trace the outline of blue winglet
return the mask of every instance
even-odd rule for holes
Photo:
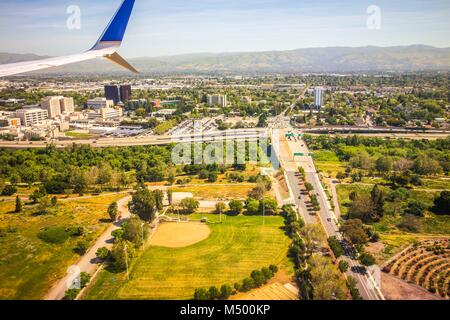
[[[121,42],[124,36],[128,23],[135,1],[136,0],[124,0],[122,4],[119,8],[116,13],[113,17],[97,43],[98,44],[101,42]]]

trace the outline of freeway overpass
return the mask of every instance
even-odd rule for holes
[[[115,147],[140,146],[147,145],[165,145],[173,143],[190,142],[207,142],[233,140],[242,141],[240,140],[254,141],[259,139],[268,137],[267,129],[259,128],[253,129],[239,129],[205,133],[201,134],[188,134],[180,136],[141,136],[122,138],[109,138],[69,140],[35,141],[0,141],[0,148],[20,149],[37,148],[44,148],[49,145],[53,145],[57,148],[65,148],[74,144],[83,145],[89,145],[96,148]]]

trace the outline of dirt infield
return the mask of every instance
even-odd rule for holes
[[[172,248],[180,248],[189,246],[199,242],[208,238],[211,232],[210,228],[206,224],[198,222],[162,222],[159,226],[150,242],[152,246],[156,246]]]
[[[269,284],[257,289],[251,291],[247,293],[241,293],[232,297],[230,300],[291,300],[298,300],[298,294],[295,290],[295,288],[291,285],[284,286],[278,282],[276,283]]]

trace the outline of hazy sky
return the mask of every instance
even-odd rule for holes
[[[127,57],[171,55],[189,53],[281,50],[312,47],[337,46],[361,46],[372,45],[383,46],[417,44],[424,44],[442,47],[450,47],[450,0],[314,0],[137,0],[121,52]],[[50,55],[59,55],[76,53],[90,48],[100,35],[122,0],[0,0],[0,52],[32,53]],[[71,4],[81,8],[81,30],[69,30],[65,24],[69,16],[66,11]],[[377,5],[381,10],[381,30],[368,30],[367,21],[369,15],[366,11],[369,5]]]

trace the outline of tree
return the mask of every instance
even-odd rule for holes
[[[368,237],[366,232],[360,219],[350,219],[346,221],[345,221],[343,225],[341,226],[340,231],[345,234],[345,235],[353,244],[358,245],[363,245],[367,243],[368,241]]]
[[[300,234],[302,238],[305,248],[305,252],[307,256],[310,256],[317,250],[322,246],[322,243],[325,239],[325,237],[320,226],[316,224],[308,224],[300,230]]]
[[[335,236],[328,238],[328,244],[333,252],[335,257],[338,258],[344,254],[344,250],[341,245],[340,243]]]
[[[217,214],[222,214],[226,209],[226,204],[223,202],[217,202],[215,206],[215,210]]]
[[[237,200],[233,200],[229,202],[229,208],[230,210],[233,214],[238,215],[242,213],[243,209],[243,203],[241,201]]]
[[[434,199],[434,205],[432,209],[436,214],[441,215],[450,215],[450,191],[442,191],[439,196]]]
[[[383,156],[377,159],[375,163],[375,167],[378,172],[387,174],[388,173],[392,170],[393,166],[393,162],[391,157]]]
[[[108,259],[111,253],[106,247],[100,247],[102,248],[98,248],[96,252],[96,257],[101,260],[104,261]]]
[[[313,185],[311,183],[307,182],[306,181],[305,186],[306,190],[309,192],[313,191],[314,189]]]
[[[220,289],[220,299],[225,300],[227,300],[233,293],[233,288],[229,285],[222,285]]]
[[[19,213],[22,212],[23,208],[22,200],[21,200],[19,196],[16,196],[15,211],[15,213]]]
[[[427,206],[421,202],[413,199],[409,201],[406,208],[404,212],[407,214],[413,215],[415,216],[422,217],[424,214],[424,212],[427,208]]]
[[[251,276],[254,281],[255,287],[259,287],[263,285],[266,281],[266,279],[263,273],[259,270],[256,270],[251,273]]]
[[[241,289],[244,293],[245,292],[252,290],[254,287],[255,289],[255,283],[253,279],[254,278],[248,277],[250,278],[246,278],[243,280]]]
[[[210,172],[208,175],[208,182],[212,183],[216,182],[218,178],[218,174],[215,172]]]
[[[376,260],[375,259],[371,254],[364,252],[359,256],[359,260],[361,264],[368,267],[373,265],[376,264]]]
[[[160,190],[158,189],[153,191],[153,196],[155,200],[155,204],[158,211],[159,211],[163,210],[164,206],[163,204],[164,198],[164,193]]]
[[[417,174],[425,175],[429,175],[438,174],[442,172],[442,168],[439,162],[439,161],[436,160],[427,155],[423,154],[421,154],[414,160],[413,169]]]
[[[142,245],[143,233],[143,227],[142,222],[139,218],[133,217],[132,217],[124,224],[122,228],[124,232],[123,233],[123,239],[124,239],[132,243],[137,247],[141,245]]]
[[[86,190],[88,185],[88,182],[85,174],[81,169],[77,168],[71,172],[70,180],[70,184],[73,186],[74,192],[82,196]]]
[[[380,189],[378,185],[375,185],[372,190],[371,193],[371,197],[372,207],[373,213],[371,217],[371,221],[379,221],[383,215],[384,213],[384,194],[382,190]]]
[[[33,203],[38,203],[40,199],[47,195],[47,193],[44,187],[42,185],[32,193],[29,197],[29,199],[33,201]]]
[[[410,214],[405,214],[400,222],[397,226],[399,229],[404,230],[408,232],[418,232],[420,227],[420,220],[416,216],[408,215]]]
[[[17,191],[17,188],[15,186],[11,185],[6,185],[3,189],[1,195],[4,196],[10,196],[14,195]]]
[[[349,263],[347,261],[343,260],[339,261],[339,270],[343,273],[347,272],[347,271],[349,268]]]
[[[144,186],[138,186],[136,191],[133,195],[131,200],[128,206],[131,213],[135,214],[145,221],[149,221],[149,222],[153,221],[156,215],[156,205],[155,200],[150,191]]]
[[[82,256],[83,255],[87,252],[89,245],[86,241],[83,240],[79,241],[78,241],[73,251]]]
[[[340,300],[345,299],[346,293],[346,284],[339,271],[329,258],[319,255],[313,255],[308,259],[310,280],[313,290],[313,296],[314,300]]]
[[[278,204],[276,200],[272,198],[266,198],[268,199],[261,200],[260,203],[260,211],[261,215],[263,213],[266,215],[276,215],[278,212]]]
[[[169,189],[167,191],[167,196],[169,205],[172,206],[173,204],[173,190]]]
[[[259,213],[260,211],[260,201],[250,198],[247,201],[247,206],[246,204],[248,214],[253,215],[255,215]]]
[[[220,298],[220,293],[219,289],[216,288],[218,287],[212,286],[211,286],[208,291],[210,301],[211,300],[215,300]]]
[[[125,241],[119,241],[114,244],[112,249],[111,252],[111,257],[113,261],[112,266],[115,270],[120,271],[126,270],[126,266],[128,262],[128,265],[133,257],[134,250],[133,252],[132,247]]]
[[[53,207],[57,206],[58,200],[59,199],[55,196],[54,195],[51,199],[51,206]]]
[[[199,201],[198,201],[193,198],[186,198],[182,200],[181,199],[180,205],[184,212],[188,214],[194,213],[199,207]]]
[[[118,206],[117,202],[114,202],[110,204],[108,208],[108,214],[110,218],[113,222],[116,221],[118,214]]]
[[[194,300],[199,300],[197,301],[205,300],[210,300],[209,293],[206,289],[202,288],[196,288],[194,294]]]

